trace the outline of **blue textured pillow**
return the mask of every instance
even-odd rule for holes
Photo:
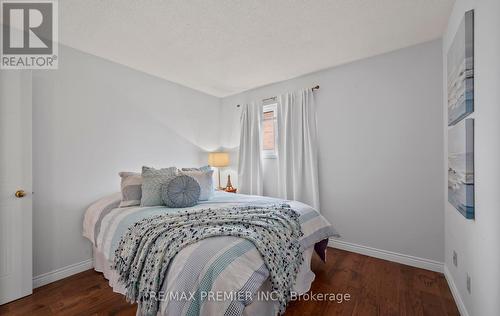
[[[200,186],[198,182],[192,177],[185,175],[179,175],[174,177],[169,181],[162,186],[162,191],[161,196],[163,201],[167,207],[174,208],[179,208],[190,207],[196,205],[199,199],[200,195]]]
[[[143,166],[142,171],[142,185],[141,187],[142,193],[140,206],[157,206],[163,204],[162,199],[161,188],[163,184],[168,182],[172,178],[177,175],[177,169],[178,168],[174,167],[159,169]]]

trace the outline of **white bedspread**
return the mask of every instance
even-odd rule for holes
[[[255,300],[255,296],[249,299],[237,299],[211,300],[200,296],[201,291],[236,293],[244,291],[254,293],[265,288],[269,273],[260,254],[254,246],[241,238],[227,236],[208,238],[186,247],[179,252],[170,265],[163,288],[164,293],[186,293],[197,292],[195,300],[165,299],[160,305],[160,315],[241,315],[253,310],[275,314],[275,303]],[[142,219],[150,216],[180,210],[163,207],[137,207],[117,208],[120,201],[120,194],[100,199],[86,211],[83,227],[83,235],[94,244],[95,270],[102,271],[116,292],[124,293],[124,288],[118,282],[115,274],[110,265],[116,247],[121,237],[131,225]],[[309,265],[315,244],[337,233],[317,211],[302,203],[294,201],[286,201],[293,209],[300,213],[301,229],[304,234],[300,241],[306,251],[304,253],[305,263],[301,268],[294,289],[297,293],[303,293],[308,290],[314,277]],[[211,200],[202,202],[191,209],[252,205],[266,205],[284,202],[278,199],[221,192],[216,192]]]

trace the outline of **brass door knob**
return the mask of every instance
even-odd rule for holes
[[[23,190],[18,190],[15,192],[15,196],[18,198],[21,198],[25,196],[26,196],[26,192]]]

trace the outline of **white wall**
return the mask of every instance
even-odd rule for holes
[[[450,17],[448,27],[443,39],[443,56],[444,62],[443,83],[446,84],[446,56],[459,24],[465,12],[475,8],[475,111],[470,117],[475,117],[475,220],[466,220],[447,200],[447,189],[445,193],[445,264],[449,277],[458,291],[460,301],[464,302],[468,315],[500,315],[500,148],[500,0],[457,0]],[[447,188],[447,150],[444,154],[444,175],[443,188]],[[466,290],[466,273],[471,276],[471,295]],[[443,91],[444,118],[447,117],[447,101],[446,91]],[[458,268],[453,265],[452,260],[453,249],[458,252]],[[444,124],[445,149],[447,147],[447,125],[445,119]]]
[[[217,120],[220,109],[219,99],[64,46],[60,46],[59,70],[37,71],[33,73],[33,170],[34,202],[33,206],[34,230],[34,276],[92,258],[90,243],[81,236],[84,210],[90,203],[106,194],[119,191],[119,171],[128,170],[139,171],[143,164],[159,167],[172,166],[191,166],[206,163],[204,151],[217,149],[219,133]]]
[[[319,138],[319,162],[321,211],[340,233],[344,241],[442,262],[444,253],[443,218],[442,206],[444,193],[442,183],[443,164],[442,66],[441,41],[437,40],[419,45],[256,89],[223,99],[224,124],[232,131],[222,135],[222,145],[228,148],[236,148],[239,143],[239,111],[235,105],[272,96],[287,91],[320,84],[321,88],[316,92]],[[273,193],[272,173],[268,171],[265,186]],[[236,175],[237,166],[233,165],[231,174]]]

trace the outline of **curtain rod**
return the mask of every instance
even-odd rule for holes
[[[320,86],[318,85],[314,86],[310,89],[313,91],[321,89],[320,88]],[[278,97],[275,96],[273,97],[268,98],[261,100],[263,101],[274,100]],[[239,109],[240,105],[239,103],[238,105],[235,106],[238,107]]]

